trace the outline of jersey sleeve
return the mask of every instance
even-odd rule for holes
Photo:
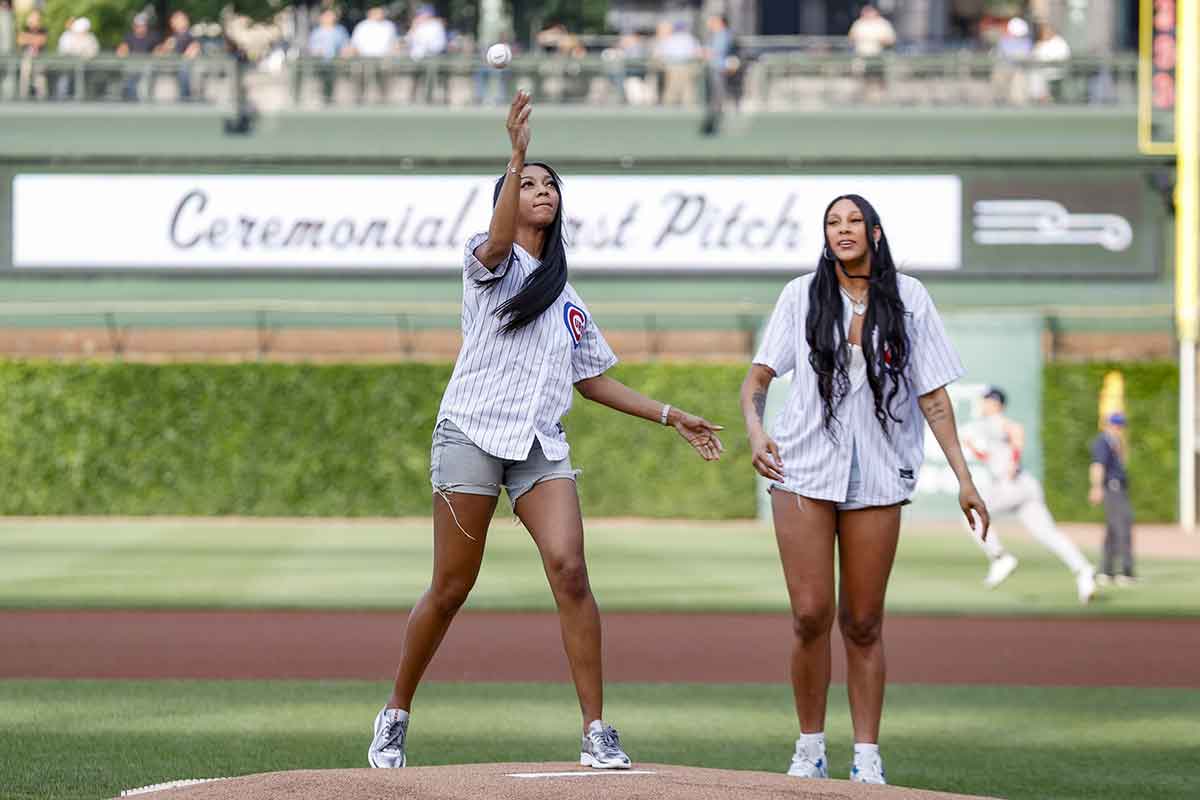
[[[617,363],[618,359],[604,337],[599,327],[589,313],[586,326],[578,344],[572,351],[571,358],[572,382],[577,382],[601,375]]]
[[[797,299],[797,285],[793,283],[784,288],[769,319],[753,362],[771,368],[777,377],[792,371],[795,367],[796,359],[796,335],[799,306]]]
[[[513,256],[512,251],[494,270],[489,270],[475,255],[476,248],[488,240],[488,232],[476,233],[469,239],[464,250],[464,277],[470,283],[480,283],[499,279],[507,272]]]
[[[919,284],[910,324],[909,337],[911,343],[910,364],[910,375],[913,389],[919,397],[958,380],[965,374],[965,369],[957,352],[950,340],[941,317],[924,287]]]

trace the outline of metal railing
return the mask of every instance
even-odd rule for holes
[[[516,86],[528,87],[541,102],[559,105],[699,108],[705,103],[708,68],[701,62],[665,64],[652,59],[624,59],[611,50],[597,56],[522,56],[507,71],[492,70],[473,57],[447,56],[416,61],[404,57],[325,60],[303,57],[280,61],[278,68],[240,67],[232,58],[115,57],[107,55],[88,60],[59,57],[0,58],[0,103],[63,101],[77,104],[129,101],[166,105],[189,102],[235,106],[240,89],[250,106],[261,111],[334,107],[399,107],[415,105],[467,108],[489,103],[505,103]],[[848,103],[876,107],[942,106],[947,107],[1073,107],[1098,104],[1134,106],[1137,92],[1137,57],[1132,54],[1073,58],[1063,62],[1009,61],[983,54],[953,52],[934,55],[886,54],[869,60],[846,53],[764,52],[726,80],[728,100],[753,111],[842,108]]]
[[[0,102],[45,102],[80,103],[131,102],[169,104],[195,102],[233,106],[238,85],[236,60],[226,57],[202,57],[191,59],[170,57],[132,56],[124,58],[106,54],[90,59],[59,56],[21,57],[0,57]]]

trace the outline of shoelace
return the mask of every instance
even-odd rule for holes
[[[384,741],[379,750],[395,749],[400,750],[406,733],[407,724],[407,720],[392,720],[385,729],[384,734]]]
[[[604,756],[617,756],[621,754],[619,743],[619,736],[616,730],[610,726],[603,726],[600,731],[595,731],[589,732],[589,736],[594,743]]]

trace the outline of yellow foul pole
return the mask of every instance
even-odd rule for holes
[[[1177,4],[1177,39],[1175,137],[1177,152],[1176,190],[1176,321],[1180,345],[1180,524],[1189,534],[1196,531],[1195,455],[1196,451],[1196,342],[1200,322],[1198,274],[1200,267],[1200,0],[1180,0]]]

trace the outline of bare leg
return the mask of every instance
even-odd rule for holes
[[[434,495],[434,559],[431,585],[412,609],[405,631],[401,655],[393,690],[387,703],[387,707],[409,710],[420,679],[440,644],[452,620],[466,599],[477,578],[484,550],[486,535],[498,499],[493,496],[449,492]]]
[[[833,557],[836,514],[833,503],[805,498],[777,489],[771,493],[776,536],[793,616],[793,643],[791,673],[797,714],[802,734],[823,732],[831,667],[830,636],[834,614],[834,590]]]
[[[877,743],[885,688],[886,668],[882,635],[885,594],[897,547],[901,515],[899,506],[886,506],[839,513],[838,551],[840,566],[839,621],[847,656],[848,689],[855,743]]]
[[[558,609],[562,639],[583,716],[583,726],[603,717],[602,634],[599,611],[590,587],[584,553],[584,532],[575,481],[568,479],[551,479],[539,483],[519,498],[514,510],[530,533],[540,552],[547,577]]]

